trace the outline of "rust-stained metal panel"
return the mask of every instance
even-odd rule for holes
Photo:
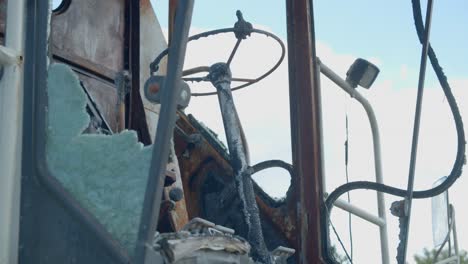
[[[62,13],[54,14],[51,19],[51,47],[52,53],[65,59],[73,62],[104,75],[109,78],[114,79],[116,73],[124,68],[125,1],[121,0],[108,0],[104,1],[100,0],[76,0],[71,2],[69,8]]]

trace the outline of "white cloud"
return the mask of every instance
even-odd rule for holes
[[[401,80],[407,80],[408,76],[409,72],[408,74],[409,69],[408,71],[408,66],[407,64],[403,64],[401,67],[400,72],[400,76]]]

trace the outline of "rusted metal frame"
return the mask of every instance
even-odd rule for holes
[[[139,32],[139,25],[134,25],[132,22],[134,13],[132,9],[136,2],[139,3],[139,0],[125,0],[125,4],[124,21],[125,21],[124,36],[123,63],[123,71],[115,74],[115,83],[118,90],[118,102],[116,106],[117,110],[118,129],[121,131],[130,126],[132,120],[131,115],[133,109],[132,98],[133,92],[127,90],[126,83],[130,81],[129,85],[133,88],[133,81],[130,80],[134,78],[134,72],[130,72],[132,68],[132,57],[134,56],[133,45],[135,30]],[[141,137],[136,129],[139,138]],[[139,44],[138,46],[138,54],[139,52]]]
[[[25,79],[25,94],[30,95],[24,97],[32,99],[30,103],[25,103],[25,111],[29,116],[25,116],[24,124],[25,128],[30,127],[30,131],[35,131],[30,147],[30,151],[23,151],[23,154],[29,153],[33,153],[31,161],[34,168],[33,173],[37,178],[39,183],[68,211],[80,222],[94,233],[107,251],[119,263],[129,263],[130,259],[129,255],[96,218],[79,204],[52,174],[46,160],[46,155],[47,107],[48,103],[47,94],[47,43],[48,19],[49,1],[36,1],[30,0],[28,3],[28,11],[27,34],[28,38],[26,50],[25,75],[30,77]],[[29,142],[27,138],[24,141]]]
[[[178,6],[177,12],[179,14],[176,19],[174,41],[169,48],[170,55],[168,59],[168,73],[162,89],[162,101],[159,119],[156,132],[150,169],[145,194],[143,208],[141,216],[137,244],[135,252],[136,259],[136,263],[143,264],[148,260],[149,255],[148,248],[151,244],[156,230],[160,206],[164,184],[165,173],[170,149],[170,144],[176,120],[177,102],[180,88],[178,85],[182,76],[182,72],[193,9],[194,0],[187,0],[181,2]]]
[[[134,4],[131,2],[139,2],[139,0],[134,1],[132,0],[125,0],[125,10],[124,19],[125,23],[124,34],[123,64],[123,71],[125,71],[129,74],[128,78],[132,79],[134,73],[129,71],[133,66],[131,62],[132,58],[132,48],[134,48],[132,44],[133,40],[132,35],[136,29],[132,22],[132,17],[133,13],[131,9]],[[119,91],[119,99],[120,103],[117,107],[118,109],[117,113],[119,121],[119,127],[127,128],[132,122],[131,114],[133,109],[132,100],[132,92],[127,93],[127,91]],[[124,75],[126,73],[122,72],[116,74],[115,77],[117,80],[119,74]],[[135,26],[139,29],[139,25]],[[123,114],[123,117],[119,116]],[[124,124],[120,124],[123,121]],[[139,46],[137,49],[139,50]]]
[[[252,247],[252,255],[263,263],[273,263],[265,244],[258,207],[255,200],[255,195],[251,178],[251,173],[249,171],[247,157],[241,136],[241,131],[238,122],[237,112],[234,103],[230,84],[231,82],[231,73],[228,65],[224,63],[217,63],[211,67],[209,77],[212,83],[216,88],[229,150],[230,156],[230,163],[233,168],[236,187],[242,204],[242,210],[247,228],[247,238]]]
[[[286,1],[289,62],[290,103],[293,164],[296,176],[292,182],[298,204],[297,213],[297,230],[299,234],[299,263],[324,263],[322,252],[322,239],[321,208],[323,201],[322,179],[321,134],[321,116],[320,93],[318,82],[318,72],[316,68],[315,39],[312,1],[306,0],[297,0],[293,1]]]
[[[168,20],[168,44],[169,46],[173,37],[176,12],[176,9],[179,1],[177,0],[167,0],[169,1]]]
[[[123,61],[130,74],[130,82],[131,86],[130,93],[128,97],[127,108],[127,118],[126,127],[137,132],[139,140],[145,145],[151,144],[151,138],[150,136],[144,108],[140,92],[140,58],[139,60],[140,52],[140,0],[127,0],[128,6],[128,23],[126,24],[128,29],[128,43],[124,46],[130,48],[127,52],[128,58]]]

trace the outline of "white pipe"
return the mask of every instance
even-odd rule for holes
[[[383,183],[380,138],[378,126],[375,114],[371,105],[364,97],[344,80],[319,60],[318,61],[321,72],[361,104],[365,110],[367,114],[371,128],[373,140],[375,170],[376,182],[379,183]],[[388,234],[387,224],[380,226],[381,249],[382,255],[382,264],[389,264]],[[377,192],[378,214],[381,219],[386,223],[386,211],[384,196],[383,192]]]
[[[24,51],[25,2],[25,0],[11,0],[7,2],[7,12],[5,48],[1,49],[2,54],[1,63],[4,67],[4,73],[0,83],[0,178],[0,263],[17,263],[18,257],[19,226],[21,164],[22,136],[23,100],[23,67],[22,62],[17,60],[23,55]]]
[[[0,66],[10,65],[15,64],[19,64],[21,61],[21,56],[18,55],[14,49],[8,48],[4,46],[0,46]]]
[[[346,201],[339,199],[337,199],[334,204],[335,206],[353,214],[380,227],[386,225],[385,221],[379,217],[372,214],[354,205],[349,203]]]

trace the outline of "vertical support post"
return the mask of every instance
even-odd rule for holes
[[[318,73],[316,64],[314,24],[312,0],[296,0],[294,1],[286,1],[288,33],[288,50],[290,93],[291,132],[292,142],[293,164],[297,178],[293,180],[293,186],[298,203],[297,230],[300,235],[298,239],[300,263],[323,263],[322,250],[321,207],[323,200],[322,188],[321,123],[321,109]]]
[[[126,69],[130,72],[129,78],[130,89],[127,103],[124,115],[128,117],[125,128],[131,129],[137,131],[139,140],[145,145],[151,144],[151,138],[146,120],[145,112],[140,93],[140,0],[133,0],[131,1],[127,1],[128,15],[128,36],[127,45],[129,49],[126,53],[128,66],[127,64]]]
[[[182,76],[182,72],[185,56],[188,37],[194,3],[194,0],[187,0],[181,2],[178,6],[178,16],[175,22],[174,41],[169,48],[168,69],[166,80],[163,85],[162,94],[160,116],[158,121],[149,174],[145,194],[143,208],[141,216],[137,244],[135,253],[136,263],[141,264],[146,263],[150,255],[147,252],[147,247],[151,246],[157,226],[167,163],[170,150],[170,142],[172,137],[176,119],[177,102],[180,95],[180,90],[179,83]]]
[[[252,247],[252,254],[256,260],[266,264],[273,263],[265,244],[263,234],[258,207],[256,202],[254,189],[249,170],[241,133],[238,123],[238,119],[237,112],[235,107],[231,90],[231,73],[228,65],[224,63],[217,63],[210,67],[210,79],[213,85],[216,87],[224,125],[230,156],[230,162],[234,172],[236,186],[242,206],[242,211],[247,227],[247,238]]]
[[[410,160],[410,164],[407,189],[407,197],[405,197],[404,217],[402,219],[402,229],[399,231],[403,233],[398,249],[397,260],[399,264],[403,264],[406,263],[406,259],[411,215],[412,203],[414,187],[415,171],[416,167],[418,144],[421,112],[422,107],[424,86],[428,52],[429,48],[429,42],[431,23],[432,16],[433,0],[428,0],[426,14],[424,38],[423,46],[422,50],[419,75],[416,107],[413,133]]]
[[[13,51],[18,60],[13,63],[8,65],[4,64],[4,74],[0,81],[0,122],[1,126],[0,139],[0,213],[0,262],[9,263],[17,263],[19,232],[20,208],[20,196],[22,153],[23,107],[23,57],[24,51],[26,0],[11,0],[7,2],[7,10],[6,33],[5,45],[8,50]]]
[[[171,43],[172,38],[174,29],[175,18],[177,5],[178,5],[178,0],[167,0],[169,1],[168,20],[168,45],[172,44]]]

